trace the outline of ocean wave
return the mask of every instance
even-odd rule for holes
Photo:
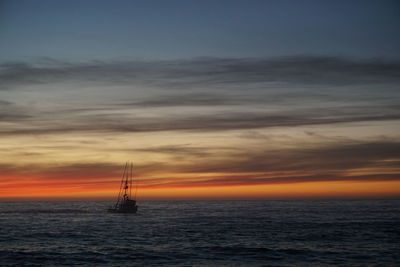
[[[42,214],[40,213],[49,214],[59,214],[72,213],[76,214],[93,213],[93,211],[86,210],[82,209],[20,209],[16,210],[6,210],[0,211],[0,215],[1,213],[6,214]]]
[[[349,202],[345,205],[341,202],[299,202],[260,201],[250,202],[220,202],[216,203],[204,202],[183,203],[175,202],[144,202],[138,215],[120,215],[107,213],[106,209],[109,203],[84,202],[62,203],[0,203],[0,266],[191,266],[195,265],[206,266],[239,266],[243,265],[264,266],[320,265],[331,266],[377,265],[394,266],[399,260],[398,247],[400,236],[400,202]],[[356,212],[358,207],[364,212]]]

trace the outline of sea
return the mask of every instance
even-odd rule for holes
[[[139,209],[137,214],[118,214],[105,212],[113,204],[109,202],[0,202],[0,266],[400,266],[400,200],[270,200],[236,201],[139,201]]]

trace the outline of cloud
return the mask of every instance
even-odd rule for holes
[[[161,96],[147,100],[140,101],[136,102],[126,103],[120,104],[123,106],[153,107],[168,107],[191,106],[209,106],[232,105],[240,105],[252,103],[261,103],[255,99],[248,96],[232,96],[220,94],[202,93],[188,93],[190,94],[169,95]]]
[[[19,176],[18,180],[30,179],[33,177],[37,180],[52,180],[56,183],[58,179],[61,183],[65,179],[69,180],[80,179],[86,181],[108,178],[113,178],[121,176],[120,170],[121,172],[122,165],[104,162],[97,163],[84,163],[62,164],[27,164],[21,165],[17,163],[15,164],[8,164],[4,163],[0,164],[0,170],[1,176]]]
[[[188,60],[154,61],[138,61],[114,62],[94,61],[87,63],[52,62],[52,64],[34,63],[8,63],[0,65],[0,79],[1,89],[6,90],[16,89],[19,85],[52,83],[68,81],[113,84],[151,84],[166,88],[189,88],[195,86],[248,83],[290,83],[298,85],[333,85],[338,86],[364,84],[387,84],[400,82],[400,62],[392,62],[380,60],[358,60],[336,57],[308,56],[293,56],[289,57],[265,58],[196,58]]]
[[[0,100],[0,106],[8,106],[13,104],[13,103],[8,101]]]
[[[338,143],[327,146],[290,150],[258,150],[241,148],[242,151],[233,153],[221,161],[208,162],[207,164],[196,164],[187,166],[187,168],[182,167],[183,172],[194,173],[218,172],[245,173],[249,172],[260,173],[295,173],[298,175],[302,173],[333,174],[342,174],[353,169],[369,167],[391,168],[395,166],[400,158],[400,154],[396,149],[400,148],[399,143],[389,142],[377,142],[373,143],[362,143],[342,144]]]
[[[308,125],[317,125],[377,121],[400,120],[400,108],[396,106],[379,107],[363,106],[353,106],[351,107],[331,107],[300,109],[296,109],[287,111],[271,112],[262,111],[256,112],[216,112],[209,114],[196,115],[185,113],[173,116],[161,113],[151,118],[138,116],[135,116],[129,113],[122,113],[76,114],[70,117],[61,114],[51,113],[51,119],[46,117],[42,118],[38,117],[27,122],[23,114],[13,118],[4,113],[6,119],[23,120],[24,124],[17,127],[11,126],[0,128],[0,135],[35,134],[49,134],[82,132],[119,133],[153,132],[166,131],[220,131],[263,128],[280,127],[294,127]]]
[[[389,62],[374,60],[356,60],[336,57],[294,56],[293,57],[224,59],[220,58],[197,58],[189,60],[108,62],[96,61],[82,64],[47,60],[37,63],[9,63],[0,65],[0,89],[13,90],[23,90],[24,86],[35,84],[68,83],[67,90],[80,90],[82,86],[74,83],[89,82],[107,89],[109,85],[121,84],[134,89],[136,83],[158,86],[164,89],[174,88],[189,89],[179,94],[174,91],[167,91],[147,93],[143,88],[143,94],[133,89],[129,92],[116,90],[112,96],[100,94],[81,97],[76,94],[67,94],[68,99],[60,98],[50,104],[46,101],[42,102],[41,94],[56,100],[58,96],[56,90],[65,90],[63,86],[53,86],[52,91],[37,93],[34,101],[21,101],[18,105],[5,99],[0,101],[0,120],[8,123],[0,127],[0,135],[35,134],[55,134],[93,132],[112,133],[174,131],[216,131],[331,124],[375,121],[396,120],[400,119],[400,111],[395,90],[400,82],[400,62]],[[370,88],[374,87],[373,93],[358,94],[362,88]],[[279,89],[273,90],[265,90],[265,83],[271,83]],[[342,91],[327,87],[340,85],[344,86]],[[147,111],[153,116],[139,116]],[[190,107],[192,112],[178,110]],[[278,83],[284,83],[288,86],[279,87]],[[25,95],[17,95],[21,100]],[[32,97],[32,91],[27,97]]]
[[[135,175],[142,187],[201,186],[243,185],[335,181],[400,181],[400,142],[377,140],[372,142],[346,142],[294,149],[270,150],[266,147],[233,149],[220,152],[213,147],[171,146],[163,146],[147,149],[135,149],[133,153],[179,153],[183,156],[181,161],[172,161],[168,163],[151,162],[135,165]],[[19,183],[34,178],[35,183],[68,184],[81,185],[118,182],[121,175],[122,165],[105,162],[101,163],[82,163],[58,165],[28,165],[4,164],[0,165],[0,181],[10,181],[9,176],[18,176]],[[216,153],[218,156],[212,160],[207,157],[197,157],[200,152],[211,155]]]
[[[15,103],[9,101],[1,100],[0,101],[0,122],[10,122],[21,121],[25,121],[31,118],[32,118],[32,116],[27,109],[16,105]]]
[[[146,148],[142,148],[132,149],[132,151],[139,152],[151,153],[164,154],[176,156],[183,156],[188,157],[186,156],[197,157],[204,157],[209,156],[211,152],[209,150],[211,149],[205,149],[202,147],[195,147],[188,145],[165,145],[163,146],[159,146]],[[216,149],[218,148],[213,148]]]
[[[128,107],[150,108],[169,107],[174,107],[223,106],[235,106],[256,105],[260,106],[282,104],[293,104],[301,102],[320,101],[343,101],[343,98],[341,98],[332,94],[308,91],[298,92],[269,92],[264,94],[261,92],[250,92],[248,91],[239,93],[235,92],[234,93],[226,91],[224,92],[220,91],[219,93],[200,92],[196,93],[187,92],[178,94],[161,95],[138,101],[116,103],[115,106]]]
[[[61,148],[21,150],[21,157],[40,157],[40,153],[57,153],[71,150],[80,145],[77,140],[85,139],[93,133],[102,137],[119,137],[119,134],[171,131],[211,132],[220,131],[243,130],[235,136],[254,139],[261,143],[273,142],[270,135],[261,134],[252,130],[279,127],[291,127],[379,121],[400,120],[400,112],[396,90],[400,81],[400,63],[371,60],[355,60],[343,58],[305,56],[262,59],[250,58],[236,59],[202,58],[187,60],[143,62],[92,62],[80,64],[61,62],[22,64],[4,64],[0,66],[0,89],[7,90],[0,101],[0,135],[13,138],[17,135],[76,135],[68,141],[76,145]],[[135,167],[142,187],[244,185],[330,181],[376,181],[399,180],[400,146],[398,142],[379,140],[372,142],[359,142],[349,139],[333,138],[328,141],[308,130],[307,135],[326,143],[318,146],[276,150],[261,145],[257,147],[245,147],[241,144],[237,147],[203,147],[190,141],[185,144],[127,148],[119,153],[144,154],[146,159],[167,159],[162,162],[147,162]],[[3,162],[0,166],[0,179],[8,183],[26,181],[45,184],[89,185],[115,183],[121,175],[121,165],[107,162],[48,165],[35,164],[23,166]],[[94,89],[83,91],[83,96],[74,92],[61,93],[60,90],[81,90],[81,83],[95,83]],[[60,86],[44,87],[28,87],[33,84],[42,85],[53,83],[69,83],[67,87]],[[124,90],[108,85],[125,85]],[[44,137],[37,142],[54,142]],[[5,148],[13,150],[19,144],[14,144]],[[101,93],[95,94],[98,84],[101,88]],[[20,93],[24,86],[30,90]],[[148,93],[153,86],[159,88]],[[116,90],[108,94],[104,90]],[[137,84],[152,86],[136,87]],[[178,91],[170,88],[187,89]],[[36,90],[45,90],[37,94]],[[366,93],[359,95],[364,89]]]
[[[251,148],[242,148],[220,155],[220,159],[216,160],[193,158],[176,166],[162,166],[159,173],[171,173],[171,171],[182,174],[186,174],[188,178],[175,179],[171,177],[160,178],[142,182],[142,186],[155,187],[182,186],[210,186],[267,184],[336,181],[400,181],[400,143],[396,142],[378,140],[371,142],[346,142],[299,149],[279,150],[269,150],[265,147],[257,149]],[[189,151],[188,158],[193,156]],[[205,174],[212,174],[212,176],[205,176]],[[209,151],[207,147],[203,150]]]
[[[312,174],[314,175],[296,176],[270,177],[266,177],[232,176],[226,176],[209,179],[195,180],[184,181],[180,180],[171,181],[160,179],[151,180],[151,183],[143,185],[143,188],[166,187],[191,187],[214,186],[235,186],[258,185],[281,184],[290,184],[312,182],[333,182],[338,181],[345,182],[343,181],[358,182],[381,181],[400,181],[399,174],[385,174],[363,175],[358,175],[349,177],[343,176],[342,177],[323,174]]]

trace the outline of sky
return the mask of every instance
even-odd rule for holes
[[[400,196],[400,6],[399,1],[234,1],[46,1],[2,0],[0,8],[0,200],[45,199],[111,199],[116,196],[125,162],[133,162],[139,199],[258,199],[293,198],[391,198]]]

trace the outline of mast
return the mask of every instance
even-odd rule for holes
[[[127,195],[129,187],[128,185],[129,171],[129,167],[128,165],[128,170],[126,176],[125,175],[125,179],[124,183],[125,181],[124,190],[124,194],[123,196],[125,201],[128,197],[128,193]]]
[[[128,162],[126,162],[124,169],[123,175],[121,180],[119,192],[116,205],[114,206],[118,206],[119,203],[121,198],[122,189],[124,178],[125,178],[128,164]]]

